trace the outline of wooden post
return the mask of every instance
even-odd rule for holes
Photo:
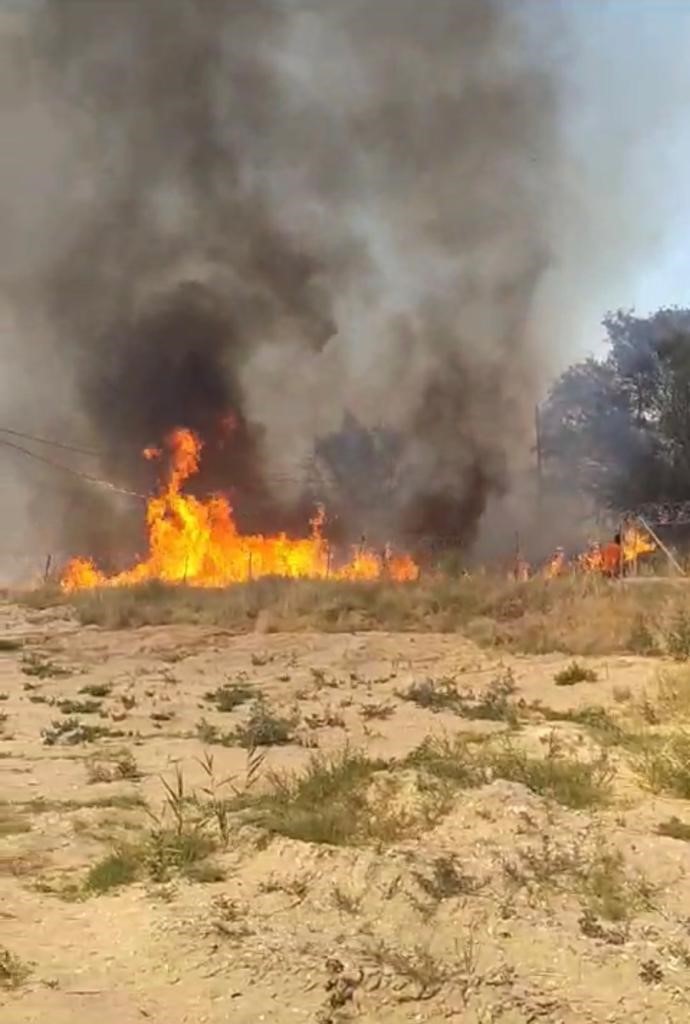
[[[47,556],[45,565],[44,574],[44,583],[47,583],[49,578],[52,562],[52,554],[49,553]]]
[[[536,403],[534,412],[535,424],[535,440],[537,480],[537,506],[541,508],[543,492],[543,460],[542,439],[540,415],[539,405]]]
[[[331,547],[329,542],[326,542],[327,561],[326,564],[326,579],[330,579],[331,563]]]

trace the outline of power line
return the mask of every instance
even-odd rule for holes
[[[61,449],[89,456],[98,457],[101,453],[95,450],[58,441],[42,438],[9,428],[4,427],[0,427],[0,433],[6,434],[20,439]]]
[[[10,441],[0,438],[0,445],[13,450],[53,468],[109,490],[145,501],[147,500],[145,495],[120,487],[110,482],[57,462],[45,456],[40,455]]]

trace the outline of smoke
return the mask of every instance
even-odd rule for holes
[[[11,381],[4,404],[23,424],[90,438],[102,452],[100,472],[133,488],[151,483],[138,452],[181,423],[198,430],[207,443],[200,489],[230,489],[242,526],[271,529],[304,521],[299,501],[316,437],[338,429],[348,409],[363,423],[397,430],[403,444],[384,529],[395,535],[449,535],[472,541],[490,500],[511,493],[530,453],[533,403],[549,370],[548,344],[535,323],[544,275],[554,263],[553,229],[563,190],[560,81],[554,66],[561,23],[557,9],[499,0],[396,0],[375,4],[359,0],[128,0],[97,4],[74,0],[37,0],[3,31],[0,118],[13,147],[0,166],[0,213],[3,219],[0,289],[15,321],[2,342]],[[122,526],[86,536],[95,515],[71,494],[30,508],[33,521],[59,523],[63,544],[110,555]]]

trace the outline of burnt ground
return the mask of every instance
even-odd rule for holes
[[[176,625],[117,631],[79,626],[66,608],[35,612],[8,603],[0,607],[0,1003],[8,1023],[199,1024],[355,1021],[365,1024],[447,1020],[470,1023],[686,1022],[690,1011],[690,824],[689,756],[683,747],[686,675],[657,658],[581,658],[568,678],[572,657],[498,655],[454,634],[234,634],[213,627]],[[321,781],[300,804],[293,784],[310,766]],[[360,754],[365,768],[346,767]]]

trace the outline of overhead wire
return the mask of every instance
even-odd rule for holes
[[[117,486],[111,482],[76,469],[37,453],[4,438],[0,438],[0,446],[8,448],[51,467],[62,471],[68,474],[109,490],[113,492],[146,501],[146,496],[138,492]]]
[[[101,453],[93,449],[45,438],[39,437],[14,429],[6,427],[0,427],[0,434],[6,434],[17,438],[35,443],[53,447],[72,452],[93,457],[98,457]]]

